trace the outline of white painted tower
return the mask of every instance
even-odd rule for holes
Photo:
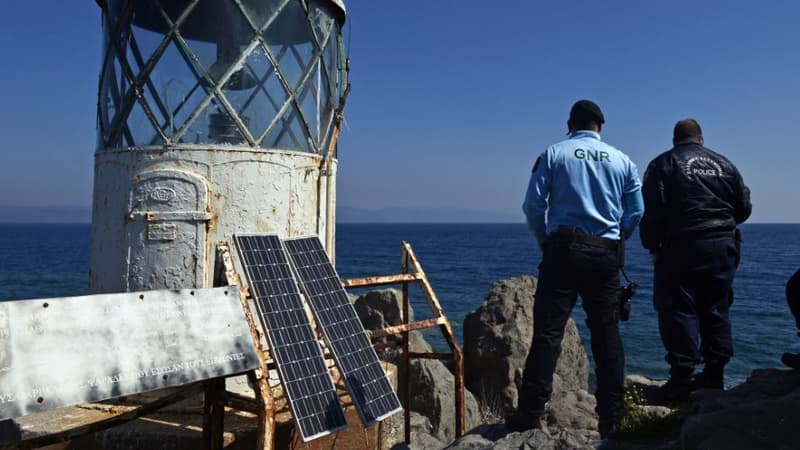
[[[319,234],[333,255],[335,216],[335,122],[347,83],[346,60],[341,32],[346,10],[341,0],[98,0],[103,11],[104,57],[100,76],[90,264],[90,293],[211,286],[215,244],[237,232],[271,232],[286,236]]]

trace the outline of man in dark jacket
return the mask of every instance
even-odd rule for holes
[[[666,359],[671,366],[669,382],[660,389],[657,401],[671,403],[685,399],[694,388],[710,388],[723,389],[723,370],[733,353],[729,308],[733,300],[732,284],[739,257],[739,242],[737,226],[751,215],[750,193],[736,167],[726,157],[705,148],[700,125],[694,119],[684,119],[675,124],[672,149],[660,155],[651,162],[644,176],[643,189],[645,213],[640,226],[640,235],[643,246],[650,252],[654,265],[654,304],[658,315],[661,338],[667,352]],[[694,366],[704,362],[703,372],[694,377]]]
[[[798,330],[798,334],[800,337],[800,268],[794,274],[787,283],[786,288],[786,299],[791,311],[794,316]],[[795,354],[791,353],[785,353],[782,357],[782,362],[786,365],[800,371],[800,353]]]

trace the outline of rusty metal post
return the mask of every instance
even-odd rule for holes
[[[225,378],[215,378],[205,382],[204,391],[203,432],[203,446],[204,450],[222,450],[224,442],[224,400]]]
[[[463,361],[463,354],[454,332],[432,287],[409,243],[403,241],[403,246],[405,258],[404,261],[408,261],[415,273],[419,278],[419,282],[421,286],[429,305],[432,309],[437,318],[444,318],[443,322],[440,327],[449,345],[453,352],[453,356],[455,368],[454,372],[455,396],[456,432],[456,437],[460,437],[464,435],[465,431]]]
[[[405,334],[409,332],[441,325],[445,322],[442,318],[432,318],[434,319],[429,319],[402,324],[388,327],[378,330],[369,331],[369,335],[372,339],[395,334]]]
[[[395,284],[417,281],[420,279],[414,274],[399,274],[397,275],[389,275],[360,278],[343,280],[343,286],[346,288],[350,288],[363,287],[367,286],[371,287],[390,284]]]
[[[404,408],[404,439],[406,444],[410,444],[411,438],[410,413],[411,409],[409,384],[410,380],[410,337],[409,332],[405,332],[403,338],[401,364],[401,381],[400,385],[401,393],[401,398]],[[402,285],[402,300],[403,314],[402,319],[404,325],[408,325],[409,321],[410,309],[408,281],[404,281]],[[402,262],[402,274],[408,274],[409,260],[407,252],[403,251]]]
[[[256,450],[272,450],[274,442],[274,434],[275,424],[273,399],[271,389],[265,376],[258,378],[254,372],[249,372],[248,376],[254,388],[258,410],[258,421]]]
[[[454,348],[453,350],[455,387],[455,402],[456,424],[456,438],[462,437],[465,433],[465,412],[463,360],[463,354],[460,348]]]

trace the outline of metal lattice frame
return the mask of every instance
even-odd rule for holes
[[[296,145],[301,146],[301,139],[291,127],[292,121],[298,120],[311,151],[322,155],[333,128],[337,97],[344,80],[342,63],[344,54],[341,36],[334,17],[327,21],[313,16],[307,0],[282,0],[262,26],[258,26],[248,13],[242,0],[230,0],[245,20],[254,36],[217,81],[209,73],[198,56],[181,34],[181,27],[201,0],[191,0],[174,21],[158,0],[153,0],[154,5],[169,29],[149,58],[145,60],[132,29],[133,1],[126,1],[115,22],[106,4],[103,9],[104,24],[110,32],[108,49],[104,59],[100,89],[102,98],[107,90],[116,109],[111,121],[99,110],[99,126],[105,148],[119,146],[123,138],[130,145],[172,145],[180,142],[212,101],[231,119],[249,147],[261,147],[279,123],[283,125],[279,139],[286,132]],[[172,111],[161,98],[150,76],[172,42],[195,79],[195,84]],[[293,2],[299,2],[305,14],[313,48],[313,55],[306,62],[292,45],[285,45],[277,52],[273,52],[264,37],[265,33],[281,14]],[[276,112],[263,133],[255,137],[242,118],[242,114],[262,92]],[[244,69],[258,81],[249,97],[238,110],[227,98],[222,88],[239,69]],[[132,111],[137,102],[155,131],[152,142],[136,142],[128,123]],[[308,94],[332,107],[323,125],[319,116],[316,123],[319,128],[316,137],[302,106]],[[199,87],[206,94],[176,131],[173,119],[187,104]],[[296,85],[292,86],[279,63],[287,56],[294,58],[302,70]],[[255,50],[262,50],[270,66],[262,77],[246,61]],[[328,98],[322,99],[323,90],[306,85],[317,68],[317,63],[325,78]],[[281,103],[265,86],[272,76],[276,76],[287,98]],[[337,61],[325,61],[329,43],[338,47],[338,65],[333,73],[327,69]],[[126,46],[139,69],[138,77],[129,63]],[[115,58],[124,78],[117,84]],[[121,91],[126,82],[128,87],[123,96]],[[153,98],[153,106],[145,94]]]

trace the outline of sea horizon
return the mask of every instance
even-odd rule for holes
[[[343,279],[400,273],[401,241],[410,241],[461,343],[463,321],[467,314],[481,306],[493,282],[523,275],[537,276],[541,256],[524,222],[492,223],[383,223],[339,222],[336,235],[336,268]],[[735,299],[731,312],[736,353],[727,372],[728,385],[743,382],[754,368],[781,367],[780,356],[783,351],[800,351],[795,325],[785,300],[785,283],[800,263],[800,223],[747,223],[742,226],[744,237],[742,262],[734,283]],[[0,223],[0,254],[7,263],[0,265],[0,300],[12,300],[76,296],[88,294],[90,223]],[[649,257],[635,237],[627,247],[626,273],[641,286],[633,300],[631,320],[620,325],[626,352],[627,373],[636,373],[653,378],[665,378],[667,373],[655,313],[652,306],[652,265]],[[427,304],[421,291],[414,286],[411,290],[411,302],[418,320],[426,319]],[[579,302],[572,313],[588,351],[589,335],[584,322],[585,316]],[[445,343],[434,329],[428,336],[433,344],[444,351]],[[357,295],[365,290],[351,291]]]

